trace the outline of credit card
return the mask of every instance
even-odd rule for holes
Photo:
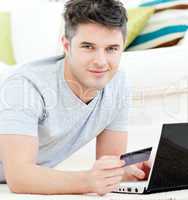
[[[124,154],[123,153],[120,157],[120,159],[125,161],[125,165],[123,166],[126,166],[134,164],[145,161],[149,160],[152,148],[153,147],[149,147],[149,148],[144,149],[128,153]]]

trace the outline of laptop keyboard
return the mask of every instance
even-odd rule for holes
[[[145,187],[146,187],[147,181],[138,181],[136,182],[124,182],[120,183],[118,187],[115,192],[124,193],[141,193],[143,192]]]

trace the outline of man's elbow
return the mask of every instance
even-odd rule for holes
[[[20,194],[24,194],[25,192],[22,187],[18,184],[8,184],[8,186],[11,192],[13,193]]]
[[[27,182],[28,180],[25,178],[23,178],[22,174],[10,174],[12,175],[8,175],[6,179],[8,187],[9,187],[10,191],[14,193],[21,194],[29,193],[27,185],[28,185]]]

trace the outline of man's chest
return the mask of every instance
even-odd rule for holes
[[[112,111],[111,111],[104,109],[83,110],[65,109],[58,109],[54,110],[51,110],[48,115],[48,117],[44,122],[44,123],[39,126],[39,138],[42,143],[45,143],[53,140],[57,140],[59,138],[64,138],[64,139],[68,138],[72,139],[77,137],[82,138],[85,140],[89,140],[93,138],[99,134],[110,122],[112,117]]]

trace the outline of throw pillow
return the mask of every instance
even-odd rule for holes
[[[153,8],[132,8],[127,10],[128,14],[128,22],[127,26],[128,30],[128,36],[126,46],[127,48],[131,43],[140,33],[143,29],[145,25],[150,18],[153,14],[155,9]]]
[[[0,61],[11,65],[16,63],[15,62],[15,61],[13,53],[11,38],[11,17],[9,13],[5,12],[0,12],[0,31],[1,29],[0,38]]]
[[[171,46],[175,45],[184,37],[185,33],[188,29],[188,15],[187,10],[173,9],[169,9],[159,12],[155,13],[149,20],[147,24],[141,33],[131,44],[127,50],[129,51],[134,50],[152,49],[153,48]]]
[[[157,12],[168,9],[188,9],[188,0],[144,0],[146,1],[141,1],[143,2],[139,5],[142,7],[149,7],[147,6],[151,7],[151,6],[155,8]]]

